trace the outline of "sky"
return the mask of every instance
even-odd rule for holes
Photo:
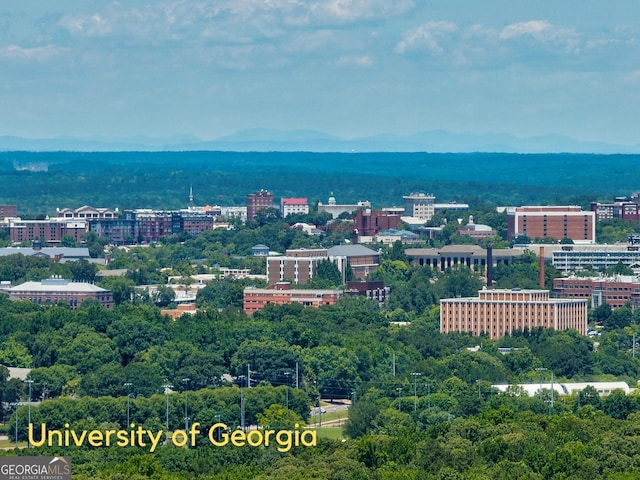
[[[630,145],[640,143],[640,6],[637,0],[258,0],[177,1],[7,0],[0,2],[0,134],[30,138],[77,137],[128,138],[138,136],[161,137],[190,134],[209,141],[246,129],[315,130],[348,139],[386,133],[405,135],[432,130],[480,133],[507,133],[523,137],[551,134],[567,135],[577,139]]]

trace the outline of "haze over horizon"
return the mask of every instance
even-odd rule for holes
[[[554,134],[585,142],[638,146],[636,113],[640,108],[640,10],[632,0],[610,2],[567,0],[559,3],[546,0],[534,3],[491,0],[486,2],[394,0],[243,0],[156,2],[133,0],[124,3],[96,0],[82,2],[36,0],[4,4],[0,9],[0,62],[4,77],[0,85],[0,135],[37,139],[62,137],[151,138],[195,137],[209,142],[246,130],[266,128],[276,131],[310,130],[345,139],[384,135],[406,136],[435,131],[501,134],[524,138]]]

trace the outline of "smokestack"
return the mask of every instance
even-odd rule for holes
[[[486,255],[487,281],[487,287],[491,287],[492,285],[492,246],[488,244],[487,249]]]
[[[544,247],[540,246],[539,259],[539,280],[540,288],[544,289],[545,287],[545,266],[544,251]]]

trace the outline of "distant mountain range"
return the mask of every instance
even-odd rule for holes
[[[190,135],[179,135],[163,138],[156,138],[140,136],[124,138],[84,137],[59,137],[47,139],[30,139],[8,136],[0,136],[0,151],[97,151],[256,151],[262,152],[275,151],[291,152],[298,151],[325,152],[422,152],[445,153],[478,152],[529,153],[596,153],[601,154],[624,153],[640,153],[640,144],[623,145],[591,141],[582,141],[566,136],[553,134],[533,137],[518,137],[508,134],[490,133],[486,134],[458,133],[436,130],[407,135],[384,134],[350,139],[346,139],[313,130],[277,130],[259,128],[241,131],[209,142]]]

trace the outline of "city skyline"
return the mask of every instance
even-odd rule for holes
[[[454,132],[501,133],[524,137],[551,134],[566,135],[582,141],[636,145],[635,114],[639,106],[640,12],[630,0],[607,4],[591,0],[529,3],[494,0],[487,2],[391,0],[262,1],[248,0],[157,2],[135,0],[124,3],[96,0],[78,3],[66,0],[53,3],[37,0],[23,4],[7,4],[0,9],[0,65],[4,73],[0,88],[0,103],[3,107],[0,135],[42,138],[64,136],[113,138],[191,136],[210,141],[248,129],[315,130],[347,139],[388,133],[402,136],[436,129]]]

